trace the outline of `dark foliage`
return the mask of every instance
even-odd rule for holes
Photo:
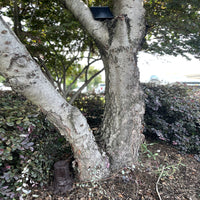
[[[190,88],[184,85],[166,85],[168,86],[160,85],[156,85],[148,84],[143,86],[145,94],[145,98],[146,110],[144,119],[145,123],[145,129],[144,134],[148,137],[155,139],[163,140],[175,146],[184,152],[198,154],[200,154],[200,99],[194,94],[198,93],[198,89]]]
[[[185,85],[178,84],[172,85],[165,85],[145,84],[142,85],[145,94],[144,96],[145,98],[146,110],[144,118],[145,126],[144,134],[147,137],[164,141],[174,146],[183,152],[195,154],[200,155],[200,101],[199,88],[191,88]],[[89,96],[83,95],[78,99],[76,100],[75,104],[83,113],[86,117],[91,127],[99,127],[102,120],[103,115],[104,103],[104,96],[92,95]]]
[[[84,94],[81,94],[78,99],[75,100],[74,105],[74,106],[78,107],[85,116],[86,117],[89,124],[91,128],[97,128],[101,124],[103,116],[105,100],[104,95],[98,95],[92,94],[88,95]]]

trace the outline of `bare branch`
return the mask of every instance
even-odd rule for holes
[[[72,104],[75,100],[77,97],[86,86],[98,75],[105,69],[103,67],[99,72],[95,73],[91,78],[90,76],[90,79],[85,82],[73,96],[70,101],[69,103]]]
[[[68,87],[67,92],[66,90],[65,97],[71,90],[71,88],[73,85],[78,79],[85,71],[86,70],[88,69],[90,65],[99,60],[102,60],[99,58],[97,59],[95,59],[91,62],[87,64],[89,65],[86,65],[83,69],[76,77],[73,81]],[[82,90],[84,87],[80,90],[82,91]]]
[[[50,82],[51,82],[54,87],[56,87],[54,83],[55,83],[55,81],[48,69],[45,64],[45,61],[44,61],[40,58],[39,57],[37,58],[40,63],[39,62],[42,71],[46,76]]]

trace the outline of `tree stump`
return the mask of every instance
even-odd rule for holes
[[[53,182],[54,192],[55,194],[59,193],[63,194],[72,189],[73,185],[73,180],[72,173],[70,171],[69,166],[70,162],[67,160],[61,160],[63,161],[59,161],[54,164],[54,184]]]

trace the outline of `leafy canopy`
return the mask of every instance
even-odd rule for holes
[[[147,12],[146,13],[147,29],[148,27],[147,38],[146,36],[147,42],[145,48],[147,51],[154,52],[161,54],[169,54],[176,55],[180,54],[185,55],[183,54],[189,53],[194,55],[198,58],[200,58],[200,1],[198,0],[145,0],[144,3]]]
[[[13,20],[13,27],[20,40],[25,44],[32,55],[41,66],[42,69],[48,77],[65,96],[75,85],[78,78],[85,75],[87,85],[89,78],[93,76],[93,72],[89,73],[89,67],[94,61],[94,55],[98,55],[97,48],[93,40],[81,26],[70,12],[64,6],[61,0],[54,0],[50,1],[44,0],[16,0],[12,1],[2,0],[0,4],[1,9],[0,13],[9,17]],[[200,0],[144,0],[144,4],[146,11],[146,36],[143,42],[143,50],[153,53],[177,55],[179,54],[187,56],[188,53],[195,55],[198,59],[200,55]],[[108,6],[112,9],[112,5],[113,1],[101,0],[83,0],[90,6]],[[88,63],[88,67],[84,68],[77,63],[86,56],[85,52],[89,52],[87,55]]]
[[[88,35],[71,13],[63,7],[59,0],[50,1],[44,0],[31,0],[33,1],[21,0],[9,1],[3,0],[0,4],[2,14],[11,18],[13,22],[13,28],[15,32],[20,39],[26,46],[31,54],[40,65],[43,71],[49,79],[60,91],[65,97],[68,92],[76,86],[77,76],[78,78],[84,75],[89,79],[89,78],[94,75],[95,70],[88,68],[96,59],[92,59],[93,56],[98,54],[93,40]],[[84,58],[86,50],[90,52],[87,54],[88,66],[83,70],[83,66],[77,63]],[[70,88],[66,88],[67,85]]]

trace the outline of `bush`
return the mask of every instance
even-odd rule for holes
[[[88,124],[89,124],[91,128],[98,128],[102,121],[104,109],[105,99],[103,95],[89,94],[88,96],[84,94],[82,94],[76,100],[75,99],[74,106],[78,107],[86,118],[87,118]]]
[[[145,129],[144,133],[147,137],[154,138],[166,141],[175,146],[179,149],[185,152],[189,153],[200,154],[200,99],[195,95],[198,91],[183,85],[166,85],[168,86],[160,85],[144,84],[143,86],[145,94],[145,98],[146,110],[144,118],[145,122]]]
[[[61,159],[66,156],[66,153],[70,151],[65,140],[45,118],[43,114],[39,112],[38,108],[32,104],[23,97],[11,92],[1,92],[0,95],[0,164],[0,199],[10,199],[22,197],[22,196],[31,192],[30,188],[44,185],[48,183],[52,174],[52,169],[54,162]]]

